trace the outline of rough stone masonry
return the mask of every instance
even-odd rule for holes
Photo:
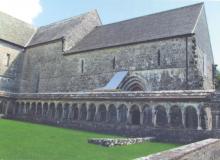
[[[152,136],[164,141],[177,141],[185,143],[211,137],[219,137],[220,119],[219,93],[215,93],[215,68],[205,12],[204,4],[201,3],[184,7],[110,24],[102,25],[98,13],[93,11],[44,26],[36,28],[4,13],[0,12],[0,114],[4,114],[4,118],[9,118],[74,128],[131,136]]]

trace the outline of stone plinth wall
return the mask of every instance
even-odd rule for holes
[[[137,160],[220,160],[220,140],[216,139],[208,139],[206,140],[205,140],[187,145],[173,149],[155,154],[145,157],[134,159]]]
[[[96,144],[99,145],[107,147],[120,146],[135,144],[147,142],[151,141],[155,138],[151,137],[145,137],[143,138],[96,138],[88,139],[88,143]]]
[[[98,122],[80,121],[73,121],[71,122],[63,121],[43,120],[40,118],[29,118],[25,117],[21,118],[22,117],[17,118],[13,117],[8,117],[9,119],[13,119],[32,122],[37,123],[45,124],[55,126],[67,128],[84,130],[94,132],[124,136],[131,137],[155,137],[155,141],[163,142],[176,143],[186,144],[202,140],[213,137],[220,134],[214,133],[217,131],[211,131],[188,129],[179,129],[159,128],[161,127],[156,128],[144,126],[129,125],[123,124],[111,124]]]

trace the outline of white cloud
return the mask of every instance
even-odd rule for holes
[[[0,11],[4,12],[12,16],[22,20],[29,23],[32,23],[34,18],[36,18],[42,11],[42,7],[40,3],[40,0],[0,0]]]

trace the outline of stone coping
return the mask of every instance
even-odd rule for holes
[[[211,155],[207,156],[207,157],[213,156],[214,157],[217,155],[213,155],[211,154],[218,153],[218,157],[220,158],[220,148],[218,147],[217,149],[216,144],[220,147],[220,140],[218,139],[207,139],[205,140],[193,143],[176,148],[166,151],[161,152],[147,156],[148,157],[143,157],[135,159],[136,160],[193,160],[191,159],[200,160],[218,160],[214,158],[209,159],[204,157],[209,154],[208,153],[209,151]],[[198,154],[198,156],[194,156],[197,155]],[[198,153],[196,153],[197,151]],[[193,158],[190,158],[191,157]]]
[[[151,141],[155,139],[154,137],[145,137],[143,138],[94,138],[88,139],[88,143],[90,143],[100,145],[105,147],[122,146],[134,144],[142,143]]]
[[[106,99],[104,100],[113,99],[121,99],[119,100],[135,98],[136,99],[187,99],[208,99],[211,95],[215,93],[213,90],[176,90],[178,91],[172,90],[174,91],[153,91],[149,92],[149,91],[128,92],[83,92],[55,93],[19,93],[1,92],[0,90],[0,97],[6,97],[18,99],[69,99]]]

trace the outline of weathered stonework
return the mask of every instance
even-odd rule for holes
[[[134,159],[137,160],[179,160],[219,160],[220,158],[219,152],[220,150],[220,140],[218,139],[208,139],[203,141],[202,141],[195,143],[194,143],[180,147],[170,150],[162,152],[145,157]]]
[[[29,32],[21,37],[17,32],[11,33],[14,29],[10,30],[10,34],[5,31],[9,35],[13,35],[14,38],[4,39],[0,36],[0,113],[6,118],[35,122],[71,128],[77,128],[92,131],[136,137],[142,137],[151,136],[160,141],[187,143],[196,141],[211,137],[219,137],[220,119],[219,101],[220,97],[214,90],[213,59],[204,8],[204,4],[196,4],[191,6],[142,17],[103,26],[96,11],[89,12],[78,16],[35,29],[24,23],[25,26],[21,33]],[[118,85],[111,89],[105,87],[111,82]],[[9,18],[4,24],[11,24],[15,22],[13,18]],[[121,76],[121,72],[126,73],[120,80],[113,78],[117,75]]]
[[[88,143],[100,145],[105,147],[122,146],[141,143],[152,141],[155,138],[151,137],[145,137],[143,138],[94,138],[88,139]]]

